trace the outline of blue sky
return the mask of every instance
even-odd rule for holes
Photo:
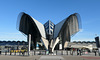
[[[0,40],[4,40],[8,41],[8,40],[12,41],[14,40],[16,41],[21,40],[19,41],[25,40],[25,41],[27,40],[25,36],[19,32],[16,28],[16,24],[18,15],[20,12],[24,12],[30,15],[37,20],[43,24],[47,21],[50,20],[56,24],[62,20],[67,17],[71,14],[75,13],[79,13],[81,17],[82,25],[82,30],[76,34],[76,35],[72,37],[72,41],[80,41],[78,40],[83,41],[94,41],[95,34],[98,34],[96,35],[100,36],[100,27],[99,29],[100,23],[100,0],[0,0]]]

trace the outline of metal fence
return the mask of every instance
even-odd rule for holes
[[[54,53],[49,53],[48,51],[44,50],[31,50],[30,52],[30,56],[37,55],[81,55],[79,56],[84,55],[90,55],[97,56],[99,54],[97,52],[99,51],[95,52],[90,52],[92,53],[78,51],[73,51],[61,50],[55,50]],[[13,53],[5,51],[6,52],[1,52],[2,55],[11,55],[24,56],[28,56],[28,52],[13,52]]]

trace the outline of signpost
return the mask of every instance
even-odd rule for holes
[[[98,53],[100,57],[100,40],[98,35],[96,38],[95,36],[96,45],[98,49]]]

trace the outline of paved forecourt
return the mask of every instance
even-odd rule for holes
[[[68,56],[64,55],[62,56],[58,55],[60,56],[52,55],[46,55],[48,56],[44,55],[40,55],[28,56],[15,56],[5,55],[7,56],[3,55],[0,55],[0,60],[100,60],[100,57],[98,56]]]

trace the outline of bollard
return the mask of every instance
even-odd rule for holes
[[[41,56],[41,52],[40,50],[40,54]]]
[[[77,55],[79,55],[78,50],[77,48]]]
[[[23,57],[25,53],[26,52],[23,52]]]
[[[5,51],[5,55],[7,55],[7,51]]]
[[[57,49],[56,51],[56,56],[57,54]]]
[[[12,54],[10,51],[10,56]]]
[[[81,57],[81,50],[79,50],[80,54]]]
[[[45,50],[45,54],[46,56],[46,52]]]
[[[71,54],[71,49],[70,51],[70,56]]]
[[[1,56],[1,52],[0,50],[0,54]]]
[[[15,50],[15,54],[16,56],[16,52]]]
[[[23,53],[22,51],[22,55],[23,57]]]
[[[68,55],[67,50],[66,51],[66,55]]]
[[[72,54],[73,56],[73,52],[72,50]]]
[[[19,55],[21,55],[21,52],[19,52]]]
[[[67,50],[67,54],[68,56],[68,52]]]
[[[95,54],[96,57],[96,51],[94,52]]]
[[[22,53],[24,57],[24,52],[22,52]]]
[[[33,55],[33,50],[32,52],[32,57]]]
[[[61,55],[63,55],[63,49],[61,52]]]
[[[34,54],[35,56],[35,52],[34,50]]]

